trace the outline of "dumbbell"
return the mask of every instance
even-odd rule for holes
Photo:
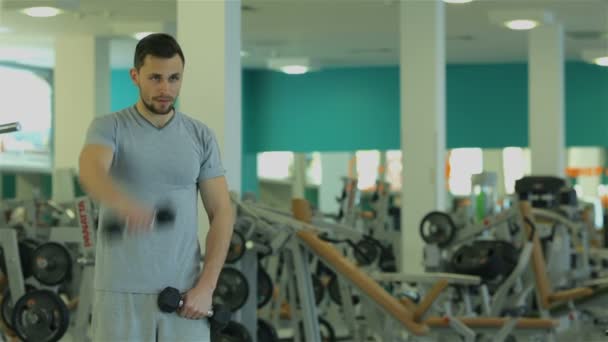
[[[175,211],[172,207],[168,206],[163,206],[157,208],[154,212],[154,219],[152,224],[153,226],[162,227],[169,224],[174,222],[176,216]],[[127,223],[114,219],[109,219],[108,223],[104,225],[104,229],[105,233],[111,237],[116,237],[121,236]]]
[[[157,303],[160,310],[167,313],[172,313],[182,307],[184,303],[183,298],[178,290],[172,287],[167,287],[162,290],[158,296]],[[231,319],[231,312],[227,307],[221,304],[214,304],[213,310],[211,310],[211,314],[207,318],[209,321],[212,331],[219,332],[226,328]]]

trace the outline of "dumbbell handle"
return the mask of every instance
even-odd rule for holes
[[[181,309],[183,307],[184,303],[184,302],[183,298],[181,298],[178,305],[178,309]],[[214,313],[214,312],[212,308],[207,311],[207,317],[212,317]]]
[[[0,134],[2,134],[14,132],[19,131],[21,128],[20,124],[17,122],[12,122],[14,123],[0,124]]]
[[[164,208],[158,208],[153,211],[152,220],[150,227],[154,227],[156,222],[164,223],[174,220],[174,212],[172,209],[163,207]],[[111,221],[106,227],[108,232],[115,233],[121,232],[123,230],[120,223],[115,221]],[[127,217],[123,227],[129,227],[129,218]]]

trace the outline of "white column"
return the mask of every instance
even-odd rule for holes
[[[306,155],[303,153],[294,153],[293,175],[292,180],[293,180],[292,187],[292,198],[305,198],[306,182]]]
[[[495,190],[498,198],[499,199],[503,197],[505,193],[505,188],[504,177],[502,149],[483,149],[483,171],[496,173],[497,179],[497,185]]]
[[[401,231],[402,235],[401,270],[408,272],[422,271],[423,243],[419,234],[419,224],[425,214],[433,210],[442,210],[445,205],[445,44],[445,15],[443,2],[439,0],[424,1],[406,0],[401,3],[400,37],[401,47],[400,73],[401,81],[401,142],[403,157],[403,184],[401,205],[402,211]]]
[[[241,27],[241,1],[205,1],[177,0],[177,37],[185,55],[186,62],[179,106],[181,111],[204,122],[216,135],[220,148],[223,164],[227,172],[227,179],[230,191],[241,192],[241,160],[242,156],[241,111],[241,65],[240,61]],[[206,236],[208,229],[208,217],[200,201],[199,204],[199,227],[201,239]],[[205,247],[204,240],[200,240],[202,251]]]
[[[240,193],[241,189],[241,164],[242,148],[241,125],[241,68],[240,57],[241,35],[241,1],[203,1],[179,0],[177,4],[177,25],[178,39],[186,57],[185,73],[180,100],[180,110],[201,120],[213,130],[218,139],[230,189]]]
[[[558,24],[549,24],[534,29],[530,32],[529,41],[529,142],[531,152],[532,174],[539,175],[545,175],[564,176],[565,166],[565,129],[564,124],[565,120],[564,61],[564,50],[563,27]]]
[[[600,167],[604,167],[604,152],[602,148],[590,147],[586,147],[584,148],[570,148],[568,151],[568,165],[569,167],[586,169]],[[581,175],[578,179],[578,188],[584,197],[598,197],[598,187],[601,183],[602,179],[602,175]]]
[[[342,178],[348,176],[348,172],[349,164],[352,154],[347,152],[337,153],[330,153],[322,152],[321,156],[322,184],[319,188],[319,208],[322,213],[338,214],[339,210],[339,205],[336,199],[342,194],[343,184]]]
[[[41,194],[41,175],[34,173],[19,173],[16,177],[16,182],[15,186],[16,190],[16,199],[27,200],[39,197]]]
[[[109,39],[87,35],[75,35],[58,36],[55,42],[54,99],[55,128],[54,133],[54,169],[77,169],[79,154],[84,142],[87,130],[94,116],[108,114],[110,110],[110,72]],[[53,198],[59,201],[68,200],[73,197],[74,190],[55,183],[57,177],[53,177]]]

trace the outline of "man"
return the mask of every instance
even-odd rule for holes
[[[179,45],[171,36],[164,34],[152,34],[141,40],[135,49],[134,68],[129,71],[133,82],[139,89],[139,99],[135,105],[115,113],[94,119],[89,128],[79,162],[80,181],[87,194],[101,204],[97,243],[94,290],[93,329],[94,341],[209,341],[209,324],[205,318],[212,309],[212,295],[227,253],[234,221],[234,216],[215,135],[207,126],[174,109],[174,104],[179,94],[184,70],[185,58]],[[157,294],[168,285],[174,287],[184,294],[184,305],[178,315],[160,312],[157,306]],[[203,269],[200,273],[200,247],[198,241],[197,208],[198,190],[210,220],[210,229],[206,239],[206,249]],[[175,220],[164,228],[154,221],[154,209],[168,204],[175,212]],[[109,217],[125,222],[126,234],[119,238],[111,238],[103,225],[108,223]]]

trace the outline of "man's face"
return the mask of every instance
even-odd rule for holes
[[[131,69],[131,78],[140,91],[140,97],[143,103],[152,114],[161,115],[165,115],[171,113],[174,104],[179,94],[181,86],[183,71],[183,63],[179,55],[176,55],[171,58],[161,58],[148,55],[144,58],[144,63],[139,70]]]

